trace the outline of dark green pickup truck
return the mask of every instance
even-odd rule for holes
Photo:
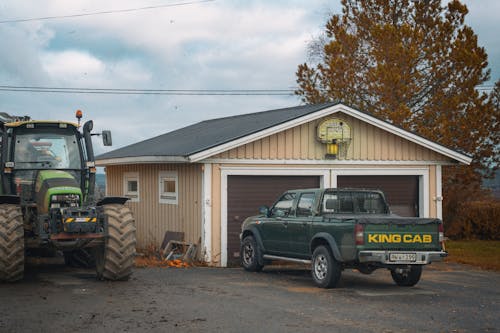
[[[376,190],[344,189],[307,189],[286,191],[271,208],[260,207],[260,215],[247,218],[242,224],[241,243],[241,259],[243,267],[249,271],[259,271],[273,260],[282,260],[310,264],[314,282],[320,287],[327,288],[336,287],[343,268],[354,268],[367,275],[379,268],[388,268],[396,284],[403,286],[413,286],[419,281],[423,265],[442,260],[447,254],[443,249],[443,229],[441,220],[432,218],[401,217],[391,214],[383,193]]]

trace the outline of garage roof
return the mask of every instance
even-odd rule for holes
[[[144,163],[167,162],[194,162],[199,161],[219,153],[310,121],[339,112],[345,113],[428,148],[463,163],[468,164],[472,161],[470,157],[409,132],[366,113],[351,108],[340,103],[326,103],[322,104],[299,106],[234,116],[203,121],[153,138],[149,139],[97,156],[96,161],[98,165]]]

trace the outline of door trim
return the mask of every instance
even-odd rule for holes
[[[430,213],[429,182],[429,167],[425,168],[367,168],[345,169],[331,169],[331,181],[332,187],[337,187],[337,177],[340,176],[413,176],[418,176],[419,182],[419,217],[429,217]]]

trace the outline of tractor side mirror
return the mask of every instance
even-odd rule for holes
[[[102,131],[102,137],[104,146],[112,146],[112,140],[111,131],[107,130],[103,130],[105,131]]]

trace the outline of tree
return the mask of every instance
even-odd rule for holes
[[[478,190],[483,177],[491,176],[499,164],[500,100],[500,79],[490,94],[477,90],[478,86],[489,80],[490,76],[485,48],[479,46],[474,31],[463,22],[469,10],[459,0],[453,0],[443,7],[440,0],[342,0],[342,14],[332,16],[327,23],[324,34],[312,42],[310,48],[310,64],[305,63],[298,66],[297,75],[298,88],[296,92],[305,103],[318,103],[328,101],[340,101],[358,109],[370,112],[376,116],[453,149],[473,155],[473,161],[470,167],[451,167],[445,169],[444,185],[445,195],[459,189]]]

